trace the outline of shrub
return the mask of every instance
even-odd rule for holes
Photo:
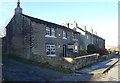
[[[87,51],[83,50],[79,50],[78,53],[81,55],[87,54]]]
[[[97,53],[99,53],[101,55],[108,55],[108,53],[107,49],[103,49],[99,48],[98,50],[97,48]]]
[[[96,52],[96,48],[94,44],[89,44],[87,47],[87,52],[90,53],[95,53]]]
[[[109,54],[112,53],[111,49],[108,49],[108,52]]]

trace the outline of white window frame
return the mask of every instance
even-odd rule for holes
[[[46,34],[45,36],[45,37],[56,38],[55,36],[56,32],[55,34],[55,29],[54,28],[46,27],[46,33],[47,33],[47,31],[51,34]]]
[[[73,32],[73,39],[74,41],[78,41],[77,35],[78,34]]]
[[[78,46],[75,45],[74,48],[74,53],[78,53]]]
[[[56,45],[54,44],[46,44],[46,56],[56,56]],[[55,54],[52,54],[52,50],[54,49],[55,50]],[[51,53],[47,55],[48,48],[49,50],[50,48],[49,53]],[[48,47],[49,45],[49,49]]]
[[[53,28],[51,28],[51,36],[54,37],[55,37],[55,29]]]
[[[46,27],[46,33],[49,32],[49,34],[46,34],[46,36],[50,36],[50,31],[50,27]]]
[[[89,39],[89,35],[85,35],[87,36],[87,39]]]
[[[84,46],[80,45],[80,50],[83,50],[83,47]]]
[[[63,39],[67,39],[67,35],[66,31],[63,31]]]

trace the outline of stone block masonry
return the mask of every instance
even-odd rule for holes
[[[33,61],[41,63],[45,63],[55,67],[70,68],[74,71],[74,70],[82,68],[93,64],[101,61],[106,60],[110,58],[115,57],[115,54],[113,54],[109,56],[105,55],[101,56],[98,54],[92,54],[90,55],[82,56],[74,58],[64,57],[58,57],[46,56],[38,55],[34,55],[32,58]]]
[[[46,56],[37,55],[33,56],[32,60],[37,62],[49,64],[50,65],[56,67],[71,68],[73,70],[78,69],[83,67],[94,63],[97,62],[97,55],[90,55],[82,57],[73,58],[61,57],[56,57]]]

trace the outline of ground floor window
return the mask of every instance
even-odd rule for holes
[[[56,49],[55,51],[56,46],[53,44],[46,44],[46,55],[53,56],[57,55],[56,54]]]
[[[84,46],[80,45],[80,50],[83,50],[83,47]]]
[[[78,46],[74,46],[74,52],[77,53],[78,53]]]

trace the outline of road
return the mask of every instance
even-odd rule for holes
[[[100,81],[120,81],[120,60],[118,63],[109,70],[107,75],[103,76],[99,79],[97,80]]]
[[[81,69],[83,70],[78,70],[80,71],[78,72],[83,71],[80,73],[87,72],[86,74],[82,74],[76,73],[70,76],[71,75],[65,76],[60,80],[73,81],[71,80],[80,81],[113,81],[114,83],[120,81],[120,70],[119,72],[120,68],[120,61],[115,64],[108,72],[107,74],[102,74],[103,72],[103,70],[106,70],[107,65],[114,64],[117,60],[118,62],[119,57],[117,57],[115,58],[101,62],[98,63],[89,67],[85,68]],[[94,75],[90,75],[89,73],[91,72],[95,74]],[[97,74],[96,72],[101,73],[101,74]],[[112,66],[108,67],[107,69],[111,67]],[[113,63],[110,62],[115,62]],[[112,61],[113,60],[115,61]]]
[[[118,82],[119,81],[120,83],[120,61],[118,62],[109,70],[107,74],[102,75],[98,76],[100,75],[96,75],[92,76],[90,80],[88,81],[111,81]],[[118,58],[119,60],[119,57]]]
[[[108,71],[108,74],[103,76],[104,75],[100,76],[102,75],[96,75],[82,74],[78,74],[74,73],[70,74],[65,74],[58,72],[56,72],[42,68],[36,66],[25,64],[10,60],[4,59],[3,60],[3,75],[7,78],[12,81],[116,81],[120,80],[119,78],[118,80],[119,75],[120,61],[114,66],[112,67],[114,68],[110,68],[112,69]],[[108,59],[107,63],[109,61]],[[102,62],[101,62],[102,64],[104,63]]]

